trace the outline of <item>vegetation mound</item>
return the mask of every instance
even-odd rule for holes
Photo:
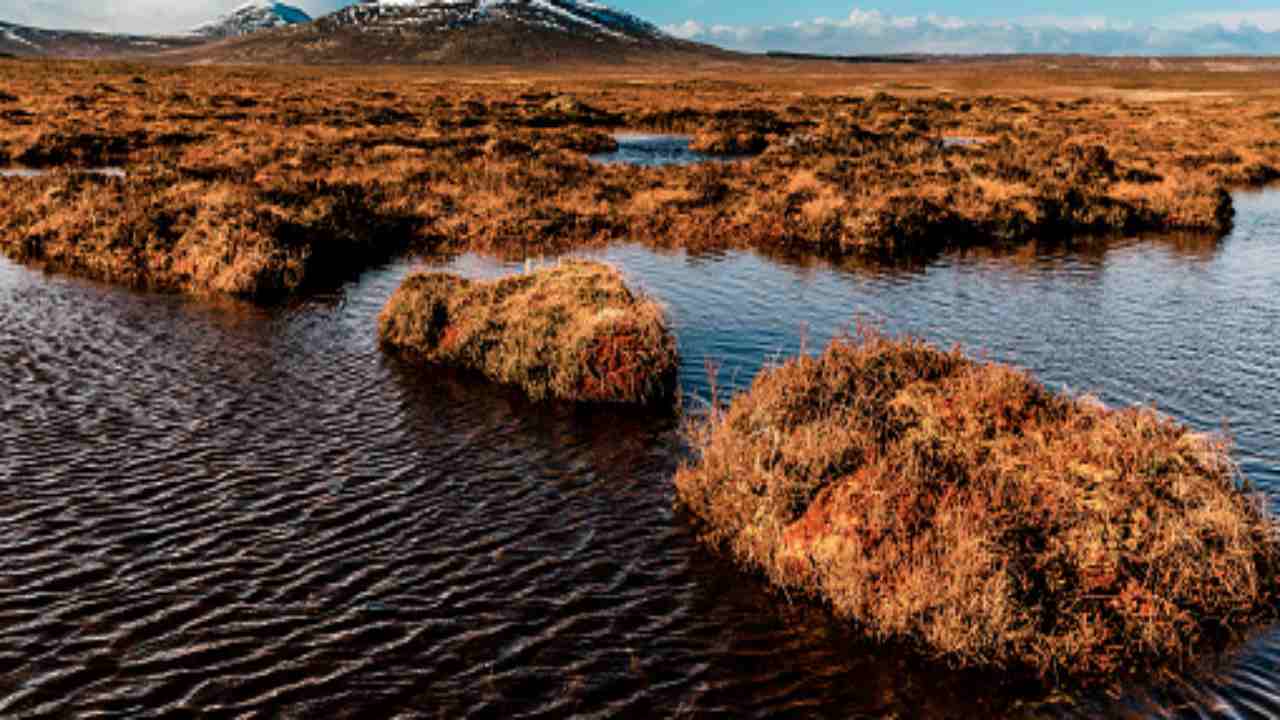
[[[653,404],[673,397],[678,363],[677,349],[660,305],[631,293],[617,269],[600,263],[567,260],[545,269],[491,282],[475,282],[446,274],[415,273],[393,296],[380,317],[380,335],[385,345],[409,351],[430,363],[476,369],[495,381],[522,387],[535,400],[553,398],[576,401]]]
[[[704,539],[785,589],[819,598],[878,638],[910,641],[959,664],[1003,667],[1087,681],[1134,669],[1183,666],[1197,647],[1265,616],[1276,595],[1280,550],[1272,521],[1229,459],[1227,441],[1199,435],[1148,408],[1116,410],[1049,391],[1025,373],[1003,365],[970,361],[957,350],[945,353],[919,341],[863,332],[859,338],[836,340],[821,357],[801,357],[759,376],[752,388],[691,432],[699,462],[681,468],[675,480],[679,500],[704,524]]]
[[[378,186],[319,182],[304,187],[286,186],[272,188],[254,184],[200,179],[150,167],[131,168],[125,178],[62,171],[6,184],[0,216],[0,253],[21,261],[135,287],[203,295],[226,295],[259,302],[272,302],[338,283],[355,269],[387,257],[408,244],[415,228],[413,219],[402,215],[401,206]]]

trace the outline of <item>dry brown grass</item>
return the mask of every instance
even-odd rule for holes
[[[20,203],[14,201],[0,218],[0,230],[9,240],[3,249],[15,258],[95,278],[159,290],[222,294],[260,301],[273,300],[343,279],[351,273],[351,258],[357,257],[361,266],[404,248],[415,220],[386,206],[374,209],[377,186],[317,183],[302,187],[271,188],[222,180],[202,180],[157,168],[136,169],[125,179],[62,172],[21,183]]]
[[[410,277],[392,297],[380,317],[380,336],[388,347],[405,350],[430,363],[476,369],[497,382],[520,386],[535,400],[551,398],[587,402],[655,404],[673,399],[678,361],[675,341],[668,328],[662,307],[630,291],[618,270],[601,263],[565,260],[544,269],[491,282],[474,282],[446,274],[417,274]]]
[[[339,247],[346,267],[353,270],[409,246],[448,251],[477,250],[518,257],[624,240],[693,248],[752,247],[779,254],[816,254],[831,258],[930,255],[946,249],[1093,233],[1190,230],[1221,234],[1231,225],[1230,189],[1280,178],[1280,96],[1265,90],[1277,76],[1269,65],[1254,73],[1217,73],[1172,62],[1170,72],[1062,60],[1060,69],[1022,59],[1001,64],[945,63],[901,67],[749,62],[681,69],[660,67],[560,68],[555,76],[528,69],[204,68],[88,63],[0,61],[0,162],[39,167],[128,166],[130,179],[89,182],[67,177],[0,181],[0,250],[12,256],[149,287],[273,298],[327,283],[306,258]],[[670,168],[598,167],[586,155],[613,147],[610,129],[689,132],[714,151],[764,150],[750,161]],[[179,242],[163,228],[190,216],[208,229]],[[982,137],[980,146],[944,147],[942,137]],[[240,201],[206,204],[201,195],[232,193]]]
[[[1047,677],[1104,680],[1116,673],[1179,666],[1203,645],[1265,616],[1277,595],[1280,543],[1260,500],[1242,486],[1225,441],[1198,435],[1149,409],[1114,410],[1050,392],[1023,372],[932,348],[922,342],[865,332],[859,338],[835,341],[821,357],[800,357],[761,375],[747,392],[691,432],[698,462],[680,469],[675,481],[679,499],[702,523],[706,540],[786,589],[814,595],[879,638],[905,639],[960,663],[1028,669]]]

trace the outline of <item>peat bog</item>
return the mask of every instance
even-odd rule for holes
[[[1221,234],[1231,227],[1233,188],[1260,185],[1280,177],[1279,100],[1268,94],[1216,94],[1193,89],[1216,82],[1212,73],[1169,74],[1166,94],[1115,93],[1106,73],[1052,72],[1011,64],[985,93],[949,88],[885,93],[903,68],[805,74],[792,79],[769,64],[759,65],[754,82],[697,77],[664,81],[638,67],[626,75],[508,73],[471,78],[429,69],[390,69],[373,77],[356,69],[173,68],[132,65],[6,62],[0,75],[10,97],[0,129],[0,164],[36,168],[125,167],[129,177],[89,179],[69,172],[9,181],[0,204],[0,249],[13,258],[128,285],[271,301],[332,284],[349,272],[411,248],[443,253],[479,250],[518,258],[622,241],[696,249],[736,247],[828,257],[929,257],[947,249],[1087,234],[1185,230]],[[692,151],[751,160],[658,167],[595,163],[589,156],[618,149],[615,131],[689,135]],[[983,69],[937,70],[937,83],[953,85]],[[956,145],[954,137],[983,138],[980,144]],[[1066,75],[1077,85],[1065,91],[1056,84]]]
[[[1274,202],[1236,193],[1280,178],[1280,96],[1250,90],[1274,73],[1241,79],[1187,66],[1168,73],[1022,61],[982,66],[795,65],[786,59],[675,76],[666,68],[560,72],[268,68],[0,61],[0,168],[0,251],[13,260],[81,280],[0,264],[6,349],[3,441],[9,565],[26,594],[0,591],[3,712],[23,716],[70,708],[99,713],[216,708],[229,714],[439,708],[447,714],[849,714],[1061,714],[1276,704],[1274,630],[1220,657],[1199,631],[1243,630],[1274,612],[1274,527],[1239,491],[1226,446],[1191,441],[1229,417],[1240,469],[1270,497],[1278,486],[1274,421]],[[691,472],[688,441],[672,418],[525,397],[664,398],[678,385],[691,409],[705,396],[746,388],[762,370],[811,349],[803,323],[828,340],[866,310],[889,324],[1031,369],[1050,389],[1015,371],[952,356],[940,389],[895,375],[890,412],[867,426],[884,437],[830,445],[835,458],[790,451],[847,423],[793,425],[802,409],[742,440],[744,467],[785,469],[737,500],[699,508]],[[965,534],[930,536],[938,553],[968,538],[976,548],[949,578],[914,577],[957,603],[904,609],[843,595],[828,569],[858,565],[836,538],[876,503],[833,479],[887,451],[907,464],[882,476],[920,479],[863,539],[887,553],[940,513],[1001,500]],[[662,302],[640,314],[658,321],[586,343],[595,370],[573,380],[510,358],[544,358],[555,333],[514,334],[496,326],[526,324],[553,293],[519,268],[567,253],[617,265],[631,285],[602,293]],[[1016,617],[950,615],[1001,578],[1019,581]],[[752,541],[705,533],[723,511],[779,521]],[[681,162],[599,162],[627,152],[632,133],[688,138],[645,154]],[[452,359],[523,391],[417,363],[432,346],[466,350]],[[1060,494],[1002,480],[996,464],[1052,468]],[[1075,669],[1114,681],[1108,694],[1045,695]],[[620,348],[653,339],[656,385],[635,380]],[[1060,386],[1096,391],[1108,405],[1156,402],[1162,412],[1098,410],[1056,394]],[[801,357],[821,378],[787,390],[805,398],[842,393],[840,377]],[[1016,643],[966,646],[963,628],[1012,628]],[[959,496],[925,482],[932,462],[954,470]],[[1013,534],[1031,544],[1023,556],[984,552]],[[411,275],[404,255],[424,257],[449,275]],[[726,383],[706,378],[726,357],[744,362]],[[416,308],[431,277],[455,289]],[[1047,525],[981,525],[1032,511]],[[1019,426],[1037,427],[1050,450],[1000,445],[1031,442]],[[1086,593],[1050,597],[1033,576]],[[1093,504],[1135,499],[1119,520]],[[747,574],[702,546],[730,547]],[[1138,682],[1154,658],[1168,683]],[[1146,496],[1122,479],[1160,479]],[[791,597],[788,588],[811,592],[832,607]],[[551,302],[547,323],[574,311]],[[619,318],[592,305],[583,318]],[[1187,527],[1186,546],[1165,546]]]

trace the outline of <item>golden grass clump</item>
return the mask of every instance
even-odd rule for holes
[[[629,291],[617,269],[597,262],[566,260],[544,269],[491,282],[475,282],[446,274],[419,273],[409,277],[390,300],[379,318],[380,335],[385,345],[407,351],[431,363],[475,369],[499,383],[521,386],[535,401],[550,398],[586,402],[654,404],[673,398],[678,366],[677,348],[660,305]]]
[[[1182,667],[1197,648],[1265,615],[1276,596],[1280,552],[1273,520],[1240,480],[1225,441],[1199,435],[1148,408],[1117,410],[1050,391],[1027,374],[1004,365],[976,362],[913,339],[896,339],[867,331],[858,338],[837,340],[819,357],[801,357],[761,375],[749,391],[691,431],[699,461],[681,468],[674,479],[679,500],[704,526],[704,539],[783,588],[817,597],[879,639],[906,640],[963,665],[1005,667],[1086,681],[1150,666]]]
[[[0,216],[0,252],[14,258],[130,286],[198,294],[222,294],[258,301],[275,300],[329,284],[350,272],[353,257],[361,263],[392,254],[410,243],[414,224],[388,208],[395,203],[380,204],[377,189],[316,182],[305,188],[270,189],[224,180],[200,180],[153,168],[137,168],[124,178],[102,177],[65,171],[11,184],[0,204],[10,211]]]

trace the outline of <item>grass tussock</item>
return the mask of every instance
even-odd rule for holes
[[[534,400],[557,399],[585,402],[655,404],[672,399],[678,366],[677,348],[661,306],[628,290],[619,271],[601,263],[567,260],[547,268],[490,282],[475,282],[447,274],[414,274],[395,293],[380,316],[379,329],[384,345],[406,351],[431,363],[475,369],[497,382],[522,387]]]
[[[123,178],[61,172],[19,183],[11,195],[12,211],[0,217],[0,232],[10,240],[0,246],[10,256],[87,276],[145,288],[201,294],[220,294],[260,301],[278,299],[347,275],[349,256],[384,256],[405,246],[414,221],[397,213],[392,203],[375,210],[370,202],[372,188],[331,183],[313,184],[300,193],[286,188],[267,189],[233,182],[202,180],[144,167]]]
[[[864,332],[856,339],[837,340],[819,357],[800,357],[760,376],[749,391],[692,431],[698,462],[680,469],[675,480],[679,500],[702,522],[706,540],[785,589],[815,596],[877,637],[908,640],[961,664],[1018,668],[1046,676],[1097,679],[1154,665],[1182,666],[1203,643],[1262,618],[1276,597],[1280,550],[1273,522],[1240,482],[1225,441],[1198,435],[1147,408],[1116,410],[1049,391],[1022,371],[935,349],[923,342]]]

